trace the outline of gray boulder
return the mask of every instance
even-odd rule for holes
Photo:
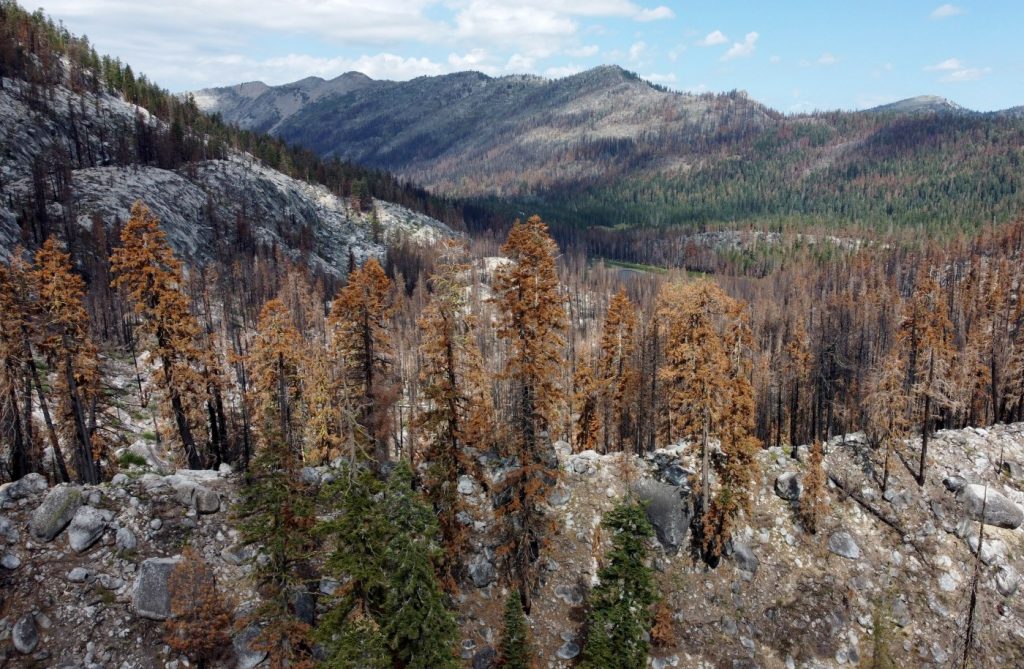
[[[0,503],[24,498],[37,493],[45,491],[48,487],[45,477],[37,473],[33,472],[26,475],[19,480],[0,485]]]
[[[803,492],[803,486],[800,480],[800,475],[796,472],[784,472],[777,477],[774,483],[774,488],[776,495],[785,500],[790,501],[797,501]]]
[[[829,551],[835,554],[848,559],[855,560],[860,559],[860,549],[851,534],[845,531],[840,531],[831,535],[828,542]]]
[[[268,655],[267,651],[255,649],[253,645],[260,633],[260,628],[255,624],[250,624],[234,637],[232,644],[237,659],[236,666],[237,669],[255,669]]]
[[[39,507],[33,513],[30,523],[30,533],[35,539],[46,542],[52,541],[71,521],[82,502],[82,493],[80,487],[69,484],[61,484],[50,490]]]
[[[20,534],[15,524],[8,518],[0,516],[0,540],[4,540],[8,543],[14,543],[18,542],[20,538]]]
[[[70,546],[75,552],[80,553],[91,547],[102,535],[111,517],[110,511],[104,511],[88,506],[81,506],[76,512],[68,528],[68,541]]]
[[[559,659],[566,660],[571,660],[577,657],[580,653],[580,646],[574,641],[565,641],[555,654]]]
[[[748,545],[738,542],[733,542],[733,558],[738,568],[752,574],[756,573],[759,565],[759,560]]]
[[[680,496],[679,489],[671,485],[648,479],[640,482],[636,485],[636,492],[639,499],[647,504],[645,508],[647,518],[655,530],[657,538],[667,552],[674,553],[685,544],[691,518],[688,506]]]
[[[93,578],[93,573],[89,570],[83,567],[74,567],[68,572],[67,577],[68,580],[73,583],[85,583]]]
[[[494,565],[483,554],[479,554],[468,564],[468,571],[471,579],[477,588],[484,588],[488,586],[495,580],[496,572]]]
[[[12,571],[19,568],[21,565],[21,560],[16,554],[7,553],[0,557],[0,567]]]
[[[122,551],[134,551],[137,546],[137,538],[133,531],[127,527],[122,527],[117,530],[115,538],[115,544],[118,549]]]
[[[170,617],[170,595],[168,583],[171,572],[181,560],[180,556],[169,558],[151,558],[143,561],[140,567],[133,586],[132,607],[138,616],[159,621],[165,620]]]
[[[956,474],[946,476],[943,481],[944,488],[953,493],[959,493],[968,483],[967,478]]]
[[[1005,597],[1009,597],[1016,593],[1019,585],[1019,576],[1016,570],[1012,566],[1004,565],[999,570],[996,575],[995,579],[997,591]]]
[[[1014,502],[990,487],[978,484],[966,484],[958,494],[958,499],[962,502],[969,517],[987,524],[1008,529],[1017,529],[1024,521],[1024,511]],[[984,507],[984,518],[981,516]]]
[[[672,464],[665,469],[662,475],[665,481],[671,485],[685,488],[689,491],[690,483],[690,478],[692,473],[678,464]]]
[[[494,669],[497,665],[497,654],[494,648],[488,646],[477,651],[472,658],[472,665],[473,669]]]
[[[190,483],[184,483],[176,486],[175,489],[178,500],[182,503],[195,509],[202,514],[208,514],[217,512],[220,508],[220,498],[217,493],[203,486]]]
[[[33,652],[37,647],[39,640],[39,635],[35,620],[32,614],[26,614],[20,618],[14,626],[12,632],[12,639],[14,647],[19,653],[27,655]]]

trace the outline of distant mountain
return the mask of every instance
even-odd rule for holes
[[[226,119],[245,128],[260,132],[274,132],[278,126],[296,112],[326,96],[340,95],[381,84],[358,72],[348,72],[328,81],[318,77],[310,77],[288,84],[272,87],[260,82],[249,82],[227,87],[204,89],[194,93],[197,105],[206,112],[219,113]]]
[[[918,113],[971,113],[970,111],[944,97],[932,95],[921,95],[874,107],[865,111],[873,113],[911,114]]]
[[[561,225],[617,227],[720,224],[862,226],[885,228],[895,225],[970,227],[1017,216],[1024,208],[1024,191],[1019,166],[1024,127],[1020,113],[979,114],[938,96],[921,96],[862,111],[788,115],[776,112],[739,91],[702,95],[667,90],[616,66],[603,66],[559,79],[524,76],[491,77],[474,71],[397,82],[359,80],[359,86],[327,93],[320,83],[311,94],[293,94],[304,82],[265,90],[250,84],[249,103],[232,107],[223,93],[213,107],[209,91],[199,94],[197,104],[245,127],[269,128],[274,135],[328,157],[338,157],[391,172],[440,193],[487,202],[511,216],[538,210]],[[276,106],[283,97],[290,102],[285,116]]]

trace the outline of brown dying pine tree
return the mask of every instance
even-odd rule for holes
[[[143,203],[137,202],[132,208],[130,218],[121,233],[121,245],[111,255],[112,286],[124,290],[140,318],[143,331],[152,336],[155,343],[152,352],[159,362],[158,384],[167,396],[176,428],[184,450],[189,469],[201,469],[204,465],[204,459],[197,442],[197,435],[203,428],[207,388],[202,372],[203,355],[197,346],[201,330],[189,308],[189,300],[183,291],[182,265],[175,256],[157,219]]]
[[[218,588],[213,570],[193,547],[188,546],[183,550],[181,560],[172,568],[167,585],[171,616],[165,623],[164,642],[174,650],[187,656],[199,669],[203,669],[224,655],[231,641],[231,630],[233,623],[233,606],[230,598]]]
[[[103,454],[102,443],[96,433],[97,404],[100,396],[98,352],[89,335],[89,319],[84,306],[85,284],[83,279],[72,271],[70,256],[59,248],[57,241],[51,236],[36,253],[34,275],[37,291],[39,348],[56,375],[55,391],[57,395],[61,429],[69,442],[75,444],[75,467],[80,481],[94,485],[100,481],[99,461]]]
[[[603,452],[614,450],[625,451],[629,438],[635,434],[636,410],[636,399],[639,393],[639,375],[634,359],[637,349],[637,337],[638,323],[636,309],[623,287],[612,298],[604,323],[600,343],[600,359],[598,369],[598,380],[600,391],[601,420],[603,431]]]
[[[804,491],[799,500],[798,513],[804,528],[811,533],[816,533],[822,519],[828,508],[828,502],[825,481],[826,475],[823,460],[823,444],[819,439],[812,444],[807,466],[807,470],[804,480]]]
[[[911,414],[918,417],[921,427],[921,451],[916,479],[919,485],[924,485],[927,460],[928,441],[932,430],[932,420],[940,409],[953,408],[955,395],[951,388],[950,369],[953,360],[952,327],[937,281],[922,271],[911,297],[907,303],[897,336],[897,344],[901,351],[906,372],[905,386],[910,397]]]
[[[667,439],[687,438],[698,450],[701,464],[700,475],[695,487],[698,498],[700,536],[706,557],[712,561],[717,560],[730,536],[737,517],[742,510],[749,510],[753,485],[758,475],[756,456],[757,440],[752,436],[754,409],[747,350],[750,344],[749,326],[744,304],[730,298],[710,280],[691,283],[669,283],[660,292],[656,316],[665,327],[664,362],[659,372],[669,414]],[[710,477],[712,466],[718,477],[717,490],[712,491]],[[723,457],[713,457],[714,441],[718,442]]]
[[[2,385],[4,411],[14,412],[4,416],[4,432],[12,435],[12,470],[27,472],[41,467],[41,457],[37,457],[32,395],[34,391],[43,417],[59,480],[66,482],[71,480],[56,428],[49,409],[49,404],[35,359],[33,344],[38,339],[37,326],[39,307],[37,297],[36,276],[24,259],[21,248],[14,248],[8,268],[0,267],[0,340],[3,358]],[[20,385],[22,392],[16,392]]]
[[[332,335],[331,342],[333,356],[340,366],[339,377],[344,402],[353,406],[358,422],[370,439],[374,459],[379,466],[390,460],[389,445],[392,410],[399,390],[392,378],[393,351],[388,329],[392,312],[392,284],[377,260],[371,258],[361,267],[354,268],[349,274],[347,284],[340,289],[333,302],[328,324]]]
[[[549,431],[554,426],[566,395],[559,383],[565,345],[566,317],[555,264],[558,248],[541,219],[534,215],[525,223],[515,222],[501,251],[511,261],[499,267],[494,280],[495,303],[498,311],[497,337],[508,342],[510,350],[503,376],[512,384],[514,396],[513,423],[507,451],[519,465],[506,476],[499,496],[504,502],[498,509],[505,526],[504,550],[514,585],[519,589],[525,611],[530,609],[530,596],[535,586],[535,563],[551,524],[542,509],[546,497],[558,478]]]
[[[476,337],[477,321],[468,308],[467,279],[471,267],[464,263],[465,246],[455,242],[448,242],[442,248],[442,254],[430,281],[432,295],[418,322],[422,335],[419,351],[422,360],[419,379],[421,398],[425,407],[416,420],[416,427],[425,442],[424,459],[428,464],[424,480],[427,495],[437,513],[446,557],[444,567],[449,588],[460,566],[459,560],[466,538],[466,527],[456,519],[462,505],[456,486],[461,475],[475,473],[473,453],[486,451],[493,434],[493,406]]]

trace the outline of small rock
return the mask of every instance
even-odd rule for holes
[[[133,531],[126,527],[122,527],[117,530],[115,538],[115,544],[118,549],[122,551],[134,551],[137,546],[137,539]]]
[[[774,483],[774,489],[777,496],[788,501],[797,501],[803,492],[803,486],[798,473],[793,471],[780,474],[776,479]]]
[[[844,531],[840,531],[831,535],[828,542],[829,551],[835,554],[848,559],[856,560],[860,558],[860,549],[850,533]]]
[[[6,517],[0,516],[0,539],[2,539],[8,543],[17,543],[20,539],[20,533],[14,523]]]
[[[672,464],[664,470],[663,475],[665,482],[673,486],[682,487],[689,489],[691,472],[684,468],[678,464]]]
[[[221,550],[221,558],[228,564],[235,566],[239,566],[249,561],[253,556],[253,551],[251,547],[245,546],[228,546]]]
[[[497,665],[497,654],[494,648],[487,646],[477,651],[472,658],[472,669],[495,669]]]
[[[18,556],[10,553],[7,553],[0,557],[0,567],[12,571],[20,567],[21,561]]]
[[[68,541],[70,546],[75,552],[80,553],[88,549],[99,539],[106,527],[109,517],[109,512],[104,512],[90,506],[81,506],[76,512],[68,528]]]
[[[557,657],[564,660],[571,660],[577,657],[580,652],[580,647],[575,641],[565,641],[556,653]]]
[[[157,531],[161,529],[163,522],[161,518],[155,518],[150,521],[149,526],[152,530]]]
[[[548,499],[549,504],[556,507],[563,506],[570,500],[571,496],[568,489],[559,486],[553,490]]]
[[[940,589],[945,592],[952,592],[956,590],[959,580],[952,572],[945,572],[939,577],[938,582]]]
[[[1016,570],[1012,566],[1004,565],[999,570],[996,575],[996,587],[998,592],[1005,597],[1009,597],[1015,594],[1018,588],[1019,582],[1019,576]]]
[[[943,485],[949,492],[956,493],[960,492],[968,483],[967,479],[960,475],[954,474],[948,476],[943,479]]]
[[[26,655],[32,653],[37,647],[39,640],[39,634],[34,617],[30,614],[26,614],[20,618],[13,628],[11,636],[15,649],[20,653]]]
[[[752,574],[756,573],[759,565],[759,560],[747,544],[733,541],[733,558],[738,568]]]
[[[125,485],[128,481],[128,476],[123,473],[116,473],[111,479],[110,484],[115,487],[121,487]]]
[[[584,599],[583,593],[577,588],[567,585],[561,584],[554,587],[554,595],[570,606],[578,606],[582,604]]]
[[[321,477],[320,473],[316,468],[310,467],[303,467],[300,471],[300,480],[305,484],[311,486],[319,486],[321,482]]]
[[[471,476],[463,475],[459,477],[457,491],[458,489],[459,494],[466,495],[472,495],[476,490],[476,485],[474,480]]]
[[[75,583],[84,583],[92,578],[92,572],[86,568],[80,567],[75,567],[68,572],[67,577],[68,581]]]
[[[30,523],[30,534],[39,541],[50,542],[68,526],[82,502],[82,493],[80,487],[69,484],[60,484],[49,491],[42,503],[33,513]]]
[[[495,579],[496,575],[494,566],[483,554],[479,554],[468,564],[468,572],[474,584],[477,588],[484,588],[490,585]]]

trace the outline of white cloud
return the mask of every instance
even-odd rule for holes
[[[824,66],[830,66],[838,62],[838,59],[832,54],[828,52],[824,52],[817,60],[817,64]]]
[[[351,71],[359,71],[374,79],[407,80],[418,76],[443,74],[449,69],[426,58],[406,58],[388,53],[381,53],[372,55],[364,55],[354,59],[342,58],[320,58],[302,54],[290,54],[286,56],[259,61],[249,61],[248,64],[258,70],[270,74],[264,76],[268,83],[282,83],[313,75],[332,78],[342,72]]]
[[[642,78],[648,81],[659,84],[672,84],[676,82],[678,77],[673,73],[666,73],[662,74],[658,73],[651,73],[642,76]]]
[[[964,9],[958,6],[948,3],[939,6],[930,14],[930,18],[934,20],[944,19],[963,14],[966,13]]]
[[[728,38],[719,30],[714,30],[696,43],[700,46],[708,47],[723,44],[728,42]]]
[[[518,53],[514,53],[508,60],[504,67],[507,72],[524,73],[533,69],[535,62],[534,58]]]
[[[629,60],[634,62],[639,61],[643,58],[647,50],[647,44],[642,40],[631,45],[628,52],[628,56]]]
[[[757,32],[750,32],[746,34],[743,42],[734,42],[728,51],[723,55],[722,60],[731,60],[737,58],[750,56],[755,51],[756,45],[759,35]]]
[[[450,53],[447,60],[449,65],[456,70],[475,70],[488,73],[492,73],[497,70],[490,64],[492,60],[489,53],[485,49],[476,48],[464,54]]]
[[[941,73],[940,81],[952,83],[975,81],[982,78],[991,72],[991,68],[987,67],[982,68],[970,67],[957,58],[950,58],[933,65],[924,68],[925,71],[936,72]]]
[[[634,19],[641,22],[647,22],[661,20],[671,19],[675,17],[673,10],[666,6],[659,6],[652,9],[641,9],[634,17]]]

